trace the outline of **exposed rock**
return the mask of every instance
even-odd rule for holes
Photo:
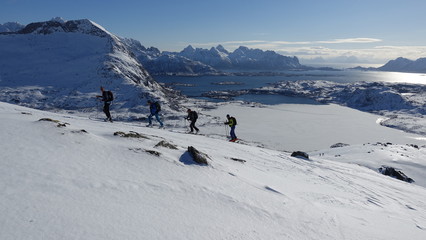
[[[419,149],[419,146],[414,144],[408,144],[406,145],[414,148]]]
[[[247,161],[242,159],[231,157],[230,159],[235,161],[242,162],[243,163]]]
[[[189,146],[188,149],[188,151],[191,156],[195,162],[199,164],[203,164],[208,165],[207,158],[209,158],[208,155],[199,151],[193,147],[191,146]]]
[[[342,147],[349,146],[349,144],[341,143],[338,143],[331,145],[330,148],[337,148]]]
[[[176,145],[170,143],[164,140],[161,141],[154,146],[155,148],[162,147],[163,147],[176,150],[178,149]]]
[[[406,176],[403,172],[392,167],[387,166],[383,166],[379,168],[378,171],[384,175],[390,176],[397,179],[407,182],[411,183],[415,181],[414,180]]]
[[[69,123],[63,122],[58,121],[60,120],[56,120],[48,118],[41,118],[43,119],[39,119],[39,121],[46,121],[50,122],[57,123],[57,127],[67,127],[65,126],[70,124]]]
[[[76,130],[70,131],[73,133],[88,133],[86,130],[82,129],[80,130]]]
[[[153,150],[146,150],[144,151],[152,155],[159,156],[161,155],[161,153]]]
[[[378,142],[374,144],[371,145],[375,146],[379,146],[380,145],[386,147],[389,145],[391,145],[393,144],[389,142],[385,143]]]
[[[291,156],[294,157],[300,158],[309,159],[309,155],[307,153],[300,151],[296,151],[292,153]]]
[[[125,133],[120,131],[114,133],[114,136],[117,136],[129,138],[141,138],[148,139],[150,138],[142,134],[136,132],[130,131],[129,133]]]

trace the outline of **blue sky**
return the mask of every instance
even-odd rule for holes
[[[54,17],[61,17],[66,20],[89,19],[101,25],[114,34],[138,40],[146,47],[153,46],[163,51],[179,51],[190,44],[195,47],[209,48],[221,44],[227,49],[232,51],[240,45],[267,50],[273,50],[284,55],[299,57],[302,63],[345,63],[366,65],[373,64],[383,64],[389,60],[399,57],[414,59],[426,56],[426,1],[420,0],[242,0],[107,0],[0,0],[0,23],[17,22],[24,24],[40,21],[47,21]]]

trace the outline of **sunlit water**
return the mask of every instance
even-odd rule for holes
[[[156,77],[157,81],[169,85],[173,88],[180,91],[185,95],[191,97],[205,99],[212,101],[219,101],[212,99],[204,98],[200,95],[205,92],[212,91],[240,90],[257,88],[265,86],[269,84],[284,81],[313,80],[322,80],[340,83],[349,83],[362,81],[369,82],[382,82],[401,83],[426,84],[426,74],[390,72],[362,71],[349,70],[337,71],[324,71],[315,70],[311,71],[291,71],[285,72],[285,75],[279,76],[209,76],[191,77],[169,76],[160,76]],[[303,103],[312,104],[312,101],[304,99],[298,99],[277,95],[244,95],[234,98],[240,100],[258,102],[266,104],[295,103]]]

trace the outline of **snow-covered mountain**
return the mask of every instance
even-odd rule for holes
[[[146,99],[155,99],[165,103],[164,109],[168,109],[167,105],[172,103],[170,93],[155,81],[130,51],[120,38],[109,32],[99,25],[87,19],[81,20],[64,21],[58,18],[51,21],[32,23],[17,31],[0,34],[0,101],[10,102],[41,109],[63,109],[70,110],[93,109],[99,105],[94,96],[100,94],[100,86],[113,91],[115,96],[113,111],[126,114],[130,111],[135,113],[146,112]]]
[[[16,32],[20,30],[26,26],[16,22],[6,22],[8,23],[0,24],[0,33],[11,32]]]
[[[406,72],[409,72],[426,73],[426,58],[420,58],[416,60],[415,61],[400,57],[400,58],[395,59],[390,61],[381,67],[378,68],[378,70],[385,71]]]
[[[223,46],[219,45],[210,49],[194,48],[190,45],[180,52],[162,52],[155,47],[145,48],[139,41],[131,39],[121,39],[148,71],[154,75],[210,75],[225,74],[221,71],[227,70],[244,71],[274,71],[285,70],[308,69],[308,67],[301,65],[296,57],[289,57],[283,56],[272,51],[263,51],[259,49],[251,49],[242,46],[232,52],[227,51]]]
[[[184,49],[180,52],[176,54],[196,61],[202,62],[211,66],[215,68],[222,69],[227,69],[232,68],[232,63],[229,57],[229,52],[220,45],[216,48],[212,47],[210,50],[206,49],[199,48],[195,49],[190,45]]]
[[[138,41],[133,39],[127,39],[121,39],[125,44],[149,72],[150,74],[155,75],[193,75],[216,74],[219,72],[212,67],[198,61],[191,60],[185,57],[180,56],[172,53],[166,52],[162,52],[158,49],[154,47],[146,48]]]
[[[304,68],[296,57],[289,57],[280,55],[273,51],[265,51],[258,49],[251,49],[241,46],[232,52],[229,52],[220,45],[216,47],[212,47],[211,50],[199,48],[195,49],[190,45],[177,54],[181,56],[210,65],[215,68],[220,69],[252,70],[290,70]]]
[[[259,147],[250,142],[232,143],[225,140],[225,133],[220,134],[223,125],[212,124],[201,127],[203,135],[191,135],[180,133],[185,128],[168,130],[142,127],[124,122],[107,123],[95,121],[70,114],[55,114],[0,102],[0,139],[2,139],[0,155],[0,188],[2,192],[0,200],[0,240],[23,239],[89,239],[93,240],[124,239],[305,239],[313,240],[336,239],[356,240],[363,239],[385,240],[396,239],[424,240],[426,232],[426,179],[424,175],[426,148],[392,144],[375,144],[357,145],[309,152],[309,159],[292,157],[291,153]],[[408,183],[380,174],[377,169],[384,162],[410,167],[413,172],[402,170],[416,182]],[[298,106],[297,110],[285,112],[284,124],[274,124],[272,135],[284,126],[302,122],[308,128],[316,123]],[[282,114],[285,109],[246,107],[239,109],[223,109],[238,114],[269,110],[270,114],[262,115],[262,121],[267,124]],[[258,119],[240,118],[238,132],[243,137],[245,132],[258,129],[244,127],[247,120],[258,125]],[[207,164],[197,164],[188,149],[192,145],[207,160]],[[295,137],[300,131],[286,132],[285,139]],[[333,131],[323,137],[328,139],[338,137]],[[304,142],[315,141],[310,133]],[[295,113],[302,118],[293,122]]]

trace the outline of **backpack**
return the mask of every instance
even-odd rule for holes
[[[106,94],[107,96],[106,101],[109,102],[114,100],[114,97],[112,92],[110,91],[105,92],[108,94]]]
[[[195,120],[199,119],[198,118],[198,115],[196,111],[192,111],[194,121]]]
[[[161,110],[161,104],[160,106],[159,102],[155,102],[154,104],[155,104],[157,111],[158,112],[162,111]]]
[[[232,121],[233,119],[234,125],[237,125],[237,121],[235,117],[231,117]]]

